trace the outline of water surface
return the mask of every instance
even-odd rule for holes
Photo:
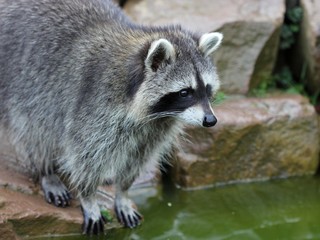
[[[144,216],[145,220],[141,226],[135,229],[117,229],[109,231],[107,236],[90,239],[132,239],[147,240],[151,239],[160,240],[191,240],[200,239],[249,240],[261,239],[272,240],[293,239],[297,240],[306,239],[320,239],[320,177],[304,177],[284,180],[276,180],[267,182],[238,184],[204,190],[190,191],[184,191],[168,186],[158,190],[149,191],[149,195],[135,196],[134,198]],[[47,239],[60,240],[88,239],[82,236],[64,236],[57,238],[37,238],[43,240]]]

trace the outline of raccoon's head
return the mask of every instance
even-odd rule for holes
[[[212,99],[220,86],[219,78],[209,56],[214,51],[218,48],[221,43],[223,36],[221,33],[213,32],[215,33],[207,33],[196,39],[192,38],[182,39],[172,38],[169,36],[152,41],[145,52],[143,59],[143,63],[136,62],[135,71],[131,71],[131,80],[128,93],[132,95],[132,112],[141,119],[152,118],[173,117],[191,125],[210,127],[215,125],[217,121],[211,106]],[[136,66],[143,65],[140,69]]]

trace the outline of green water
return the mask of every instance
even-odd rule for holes
[[[231,185],[212,189],[188,192],[168,187],[158,191],[148,197],[145,195],[134,198],[145,218],[144,224],[135,229],[118,229],[109,231],[106,236],[97,238],[89,238],[81,236],[75,236],[54,238],[54,240],[97,239],[139,239],[147,240],[151,239],[162,240],[224,239],[237,240],[265,239],[269,240],[284,239],[320,239],[320,177],[307,177],[267,182]],[[49,238],[40,238],[44,240]]]

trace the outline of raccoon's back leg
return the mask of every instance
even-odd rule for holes
[[[53,204],[58,207],[65,207],[70,205],[71,196],[68,190],[61,180],[60,180],[58,176],[54,174],[50,174],[42,176],[41,181],[41,186],[45,196],[46,201],[51,204]]]
[[[16,121],[12,121],[10,126],[12,143],[14,144],[25,161],[29,162],[33,172],[33,174],[40,178],[41,186],[45,196],[46,201],[53,204],[58,207],[67,207],[70,203],[71,197],[66,187],[54,173],[55,163],[54,159],[56,159],[60,152],[52,137],[49,132],[44,130],[38,125],[32,125],[28,124],[26,118],[21,116],[16,118]],[[26,124],[19,124],[20,121]]]
[[[60,154],[59,146],[54,139],[56,139],[53,133],[46,128],[44,128],[41,124],[34,121],[34,124],[30,124],[30,121],[26,116],[20,115],[15,118],[11,117],[12,121],[10,123],[11,142],[16,146],[23,159],[28,162],[29,162],[33,172],[33,174],[39,177],[42,189],[44,193],[46,201],[58,207],[67,207],[70,203],[71,197],[65,185],[61,181],[58,176],[54,175],[56,160]]]

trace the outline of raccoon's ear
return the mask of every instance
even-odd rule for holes
[[[146,67],[150,69],[154,72],[156,72],[162,64],[170,64],[175,58],[175,50],[173,46],[168,40],[164,39],[160,39],[151,43],[145,62]]]
[[[221,43],[223,38],[223,34],[217,32],[213,32],[211,33],[206,33],[202,35],[199,41],[199,48],[204,55],[207,56],[209,55],[219,47]]]

